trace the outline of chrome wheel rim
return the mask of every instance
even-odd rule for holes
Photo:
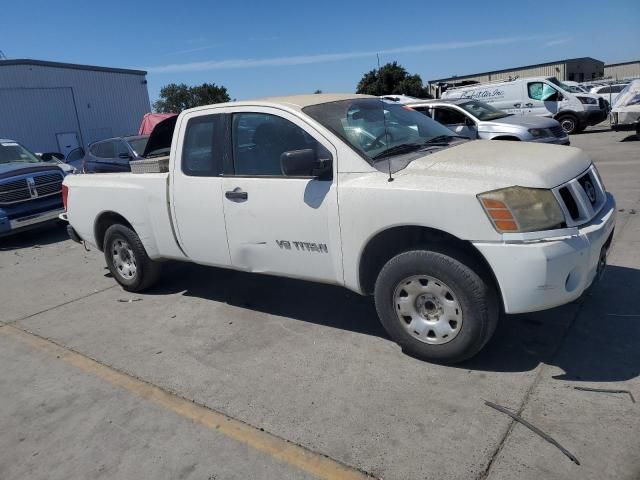
[[[399,321],[402,326],[412,337],[427,344],[438,345],[450,342],[460,333],[463,321],[463,314],[462,309],[452,289],[442,281],[434,277],[425,275],[416,275],[403,279],[395,289],[393,299],[396,312]]]
[[[135,277],[137,270],[136,260],[134,253],[126,240],[117,237],[112,243],[111,248],[111,252],[114,266],[116,271],[123,279],[130,280]]]
[[[575,127],[575,123],[573,120],[569,119],[563,119],[561,123],[561,125],[565,133],[568,133],[573,131]]]

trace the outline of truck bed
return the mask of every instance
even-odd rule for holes
[[[68,187],[67,211],[69,220],[81,237],[91,245],[96,246],[95,229],[97,223],[103,215],[114,212],[125,218],[138,234],[150,258],[185,258],[177,243],[170,215],[168,198],[169,190],[169,173],[107,173],[98,174],[73,175],[66,177],[64,184]]]

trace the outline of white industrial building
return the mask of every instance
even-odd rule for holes
[[[78,146],[86,147],[89,143],[106,138],[137,133],[143,115],[151,111],[145,71],[91,66],[25,59],[0,60],[0,138],[14,139],[35,152],[59,151],[65,154]]]

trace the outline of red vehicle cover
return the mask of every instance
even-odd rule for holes
[[[153,130],[156,125],[160,122],[166,119],[178,115],[175,113],[148,113],[144,115],[144,116],[139,129],[138,135],[149,135]]]

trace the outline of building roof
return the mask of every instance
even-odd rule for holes
[[[623,62],[619,63],[605,64],[605,68],[607,67],[611,67],[627,65],[633,64],[640,63],[640,60],[633,60],[635,61],[631,61]]]
[[[95,66],[67,63],[30,59],[10,59],[6,60],[0,60],[0,67],[10,65],[28,65],[60,68],[107,72],[140,75],[146,75],[147,71],[139,70],[118,68]]]
[[[505,73],[525,69],[536,68],[545,66],[562,64],[577,61],[591,61],[600,63],[604,63],[602,61],[589,57],[580,57],[578,58],[574,58],[566,59],[550,62],[528,65],[509,68],[505,69],[495,70],[471,74],[462,75],[445,77],[438,79],[429,80],[428,83],[434,83],[451,80],[463,80],[470,77],[474,77],[499,73]]]

